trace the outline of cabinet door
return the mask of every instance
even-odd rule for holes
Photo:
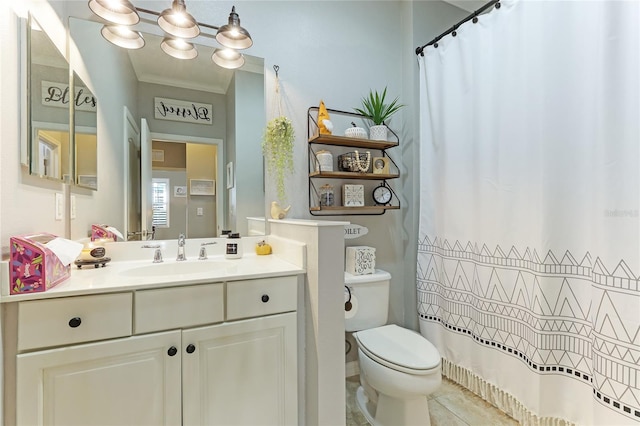
[[[296,312],[245,320],[183,331],[183,346],[186,351],[183,355],[183,417],[185,426],[244,425],[297,425],[297,389]]]
[[[17,355],[17,424],[22,425],[82,426],[99,425],[181,425],[181,336],[179,331],[134,337]]]

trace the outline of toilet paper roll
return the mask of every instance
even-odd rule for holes
[[[355,316],[356,312],[357,314],[359,303],[358,305],[358,300],[352,292],[351,294],[351,298],[350,302],[351,304],[351,308],[348,312],[345,306],[345,319],[349,319]]]

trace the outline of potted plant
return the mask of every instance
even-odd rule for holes
[[[282,202],[286,201],[285,181],[285,177],[293,171],[293,154],[294,130],[291,121],[285,116],[280,116],[273,119],[268,122],[263,135],[262,148],[263,154],[266,160],[267,171],[275,181],[278,197]]]
[[[385,88],[381,94],[376,91],[371,90],[368,96],[362,99],[362,108],[354,108],[355,111],[370,120],[374,125],[370,127],[370,131],[369,138],[373,140],[387,140],[387,127],[384,122],[390,118],[397,111],[405,105],[399,104],[397,96],[391,103],[386,103],[386,98],[387,88]]]

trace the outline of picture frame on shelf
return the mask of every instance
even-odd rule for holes
[[[389,159],[386,157],[373,157],[372,162],[372,173],[375,174],[389,174]]]

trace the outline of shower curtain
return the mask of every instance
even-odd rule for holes
[[[506,0],[476,23],[468,22],[418,58],[420,70],[420,222],[418,240],[417,287],[421,333],[436,345],[443,357],[443,373],[485,397],[524,424],[637,424],[640,420],[640,140],[640,1],[530,1]]]

